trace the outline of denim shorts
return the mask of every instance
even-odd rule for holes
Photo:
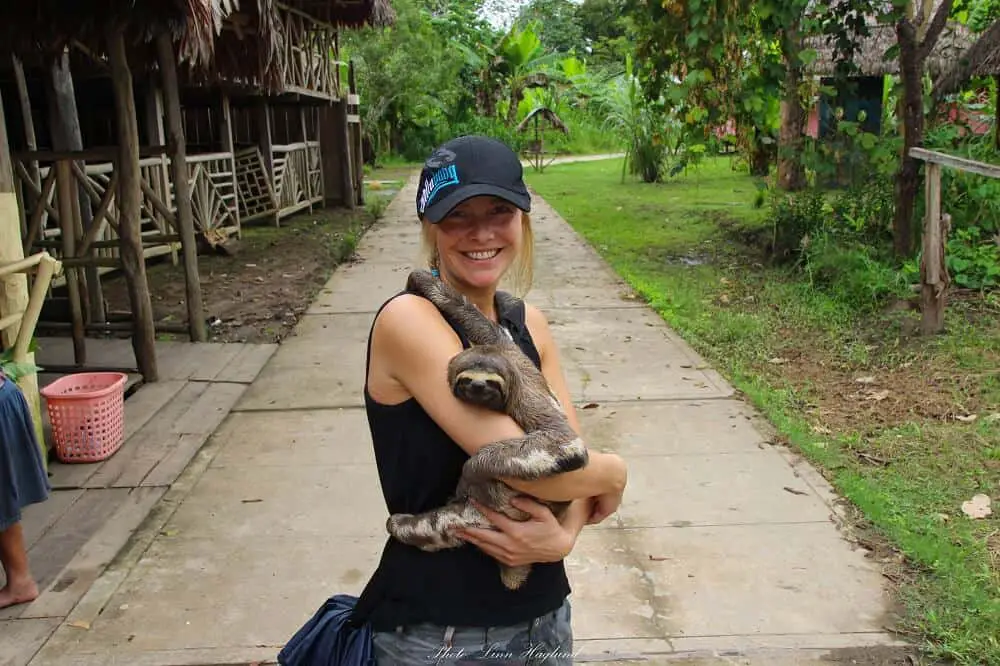
[[[567,598],[560,608],[523,624],[500,627],[450,627],[428,624],[419,624],[388,631],[372,633],[377,666],[460,666],[465,664],[481,666],[567,666],[573,663],[573,645],[570,602]]]

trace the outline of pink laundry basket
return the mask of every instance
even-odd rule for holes
[[[40,390],[40,394],[46,399],[48,413],[51,424],[56,456],[61,463],[84,463],[101,461],[113,455],[124,441],[124,390],[127,379],[127,374],[112,372],[85,372],[64,376]]]

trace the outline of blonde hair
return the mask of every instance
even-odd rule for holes
[[[510,292],[521,299],[531,290],[533,283],[534,255],[534,239],[530,215],[522,210],[522,238],[520,250],[503,278],[510,281]],[[421,223],[421,245],[422,255],[421,260],[430,268],[439,269],[439,259],[432,229],[434,225],[424,219]]]

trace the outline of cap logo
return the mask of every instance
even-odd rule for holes
[[[439,148],[426,160],[425,165],[430,168],[438,168],[455,161],[457,157],[456,153],[446,148]]]
[[[452,164],[437,171],[430,177],[425,180],[423,184],[423,191],[420,197],[419,204],[419,212],[422,214],[433,199],[442,189],[450,185],[455,185],[460,183],[458,176],[456,165]]]

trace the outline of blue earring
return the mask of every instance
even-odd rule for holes
[[[431,270],[432,275],[436,278],[440,278],[440,274],[438,269],[432,267]]]

